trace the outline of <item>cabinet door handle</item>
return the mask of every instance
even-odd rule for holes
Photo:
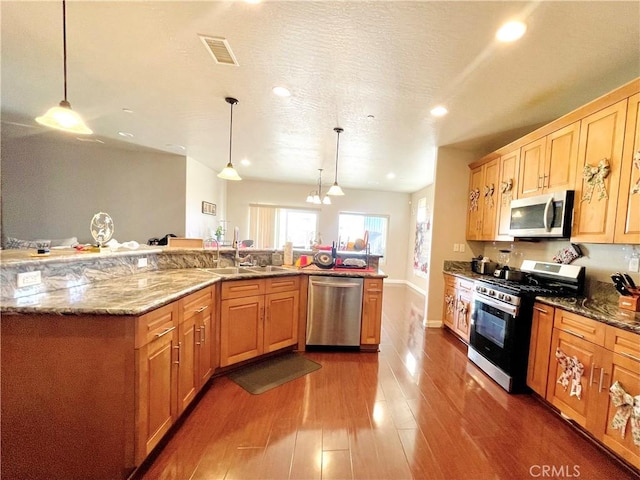
[[[174,361],[174,364],[180,365],[181,357],[181,342],[178,342],[178,345],[173,347],[175,349],[177,349],[178,353],[177,357],[178,357],[177,361]]]
[[[589,380],[589,385],[592,385],[593,383],[594,371],[597,367],[593,364],[591,366],[591,370]]]
[[[534,310],[536,310],[542,313],[547,314],[548,314],[548,311],[542,308],[538,307],[534,307]]]
[[[203,306],[196,310],[196,313],[200,313],[207,309],[208,307],[208,305],[204,305],[206,306]]]
[[[547,179],[549,178],[549,175],[545,174],[543,177],[543,187],[547,187],[549,186],[548,183]]]
[[[602,391],[602,386],[604,375],[605,375],[604,368],[601,368],[600,379],[599,383],[598,392],[601,393]]]
[[[206,325],[202,325],[200,329],[201,342],[204,346],[206,338],[205,333]]]
[[[542,188],[543,186],[543,176],[539,176],[538,179],[538,186],[537,184],[538,189]]]
[[[579,338],[584,339],[584,336],[575,332],[572,331],[568,329],[563,329],[563,331]]]
[[[628,353],[624,352],[618,352],[619,354],[623,356],[631,359],[635,361],[640,362],[640,358],[637,357]]]
[[[156,339],[161,337],[169,333],[174,330],[177,327],[173,326],[160,333],[156,334],[155,337]]]

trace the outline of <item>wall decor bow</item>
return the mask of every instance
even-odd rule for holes
[[[597,166],[585,165],[583,169],[583,179],[587,182],[587,187],[581,200],[591,202],[594,190],[599,190],[598,201],[609,197],[608,196],[604,182],[604,179],[607,178],[610,172],[610,164],[607,158],[600,160]]]
[[[490,207],[492,208],[494,204],[493,197],[495,189],[495,185],[491,183],[490,187],[489,185],[485,185],[484,190],[485,203]]]
[[[631,418],[631,428],[633,441],[636,446],[640,446],[640,395],[633,396],[627,393],[618,380],[610,388],[610,396],[613,403],[617,410],[611,422],[611,428],[621,430],[621,437],[624,438],[627,423]]]
[[[454,312],[455,296],[449,294],[445,296],[445,299],[447,314],[451,314]]]
[[[576,356],[570,357],[565,354],[560,348],[557,348],[555,354],[557,360],[563,371],[557,381],[564,388],[565,392],[571,383],[570,396],[576,396],[580,401],[582,391],[581,380],[584,370],[584,366],[578,359]]]
[[[472,211],[476,211],[478,208],[478,201],[480,196],[480,192],[479,189],[475,189],[470,191],[469,198],[470,202],[470,206],[469,210]]]
[[[633,165],[637,170],[638,168],[638,178],[635,183],[632,187],[631,192],[631,194],[640,193],[640,150],[635,153],[635,154],[633,158]]]

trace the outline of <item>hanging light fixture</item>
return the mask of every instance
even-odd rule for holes
[[[331,205],[331,199],[326,194],[322,199],[322,182],[321,177],[323,169],[319,168],[319,172],[318,189],[310,192],[306,199],[306,203],[311,203],[319,205],[320,204]]]
[[[64,83],[64,98],[59,105],[51,108],[42,116],[37,117],[36,121],[45,126],[76,134],[93,134],[92,130],[86,126],[80,115],[73,111],[67,99],[67,59],[66,36],[66,1],[63,0],[62,4],[63,20],[63,61]]]
[[[333,129],[337,134],[336,158],[335,177],[334,184],[330,188],[327,193],[327,195],[336,196],[343,196],[344,194],[341,188],[338,184],[337,179],[338,164],[339,142],[339,137],[343,130],[342,128],[337,127]]]
[[[217,176],[220,178],[225,180],[240,181],[241,179],[237,172],[233,166],[231,159],[232,147],[232,140],[233,118],[233,106],[238,103],[237,99],[230,97],[226,97],[225,101],[230,104],[231,112],[230,118],[229,151],[229,160],[226,166]]]

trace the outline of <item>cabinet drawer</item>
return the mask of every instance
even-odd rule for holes
[[[178,302],[174,302],[170,304],[152,311],[136,319],[136,329],[135,348],[139,348],[158,338],[168,334],[176,328],[178,324],[178,310],[179,312]]]
[[[221,290],[221,295],[222,299],[238,298],[247,296],[263,294],[265,293],[265,283],[264,279],[254,279],[252,280],[247,280],[227,281],[222,283]]]
[[[473,287],[473,281],[465,279],[460,278],[456,278],[456,286],[458,289],[462,289],[471,291]]]
[[[265,281],[266,283],[266,293],[275,293],[287,291],[295,291],[299,290],[300,286],[300,277],[296,275],[297,276],[280,276],[267,278]]]
[[[364,285],[365,291],[369,293],[373,293],[382,292],[383,288],[383,280],[381,279],[365,279]]]
[[[455,288],[456,284],[456,277],[455,277],[452,275],[448,274],[444,274],[444,278],[445,286],[449,286]]]
[[[633,332],[620,329],[610,325],[606,326],[605,346],[607,349],[626,357],[640,362],[640,335]]]
[[[210,308],[212,297],[212,287],[208,287],[189,295],[182,300],[183,308],[183,321],[190,318],[196,314],[200,313]]]
[[[554,319],[554,327],[580,338],[582,338],[597,345],[604,346],[605,342],[605,336],[606,324],[566,311],[560,309],[556,309]]]

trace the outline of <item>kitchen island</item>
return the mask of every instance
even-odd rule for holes
[[[266,355],[303,348],[306,312],[306,278],[313,270],[290,268],[245,270],[241,273],[215,273],[217,264],[208,263],[211,252],[181,250],[164,251],[156,247],[133,252],[80,255],[59,255],[42,258],[3,254],[2,277],[9,285],[4,284],[2,303],[2,478],[127,478],[147,457],[208,384],[211,377]],[[242,346],[254,342],[257,347],[234,356],[228,329],[241,326]],[[382,284],[383,274],[373,271],[323,271],[323,275],[354,275]],[[18,285],[17,273],[41,271],[42,281],[36,285]],[[225,316],[225,302],[233,307],[236,316]],[[250,286],[252,295],[236,294]],[[168,265],[192,268],[159,268]],[[255,310],[257,305],[270,310]]]

